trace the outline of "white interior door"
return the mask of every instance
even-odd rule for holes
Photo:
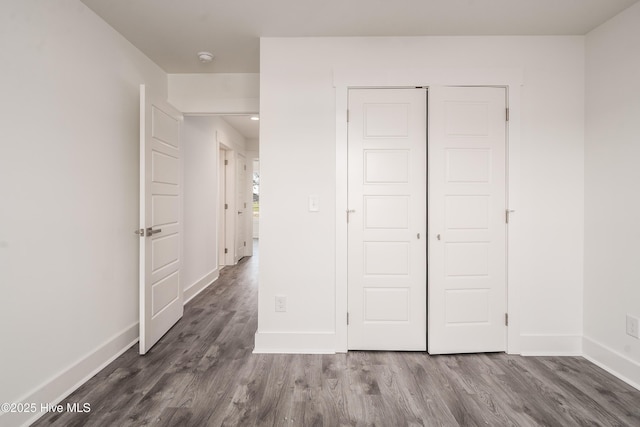
[[[226,237],[225,239],[226,227],[225,213],[226,205],[226,173],[225,169],[226,151],[222,149],[219,149],[219,164],[218,177],[219,181],[218,196],[218,209],[219,213],[218,224],[218,261],[219,267],[226,265],[225,245]]]
[[[235,253],[235,262],[237,263],[240,259],[246,255],[245,251],[246,243],[246,217],[247,205],[245,196],[246,188],[245,190],[246,160],[243,155],[238,154],[236,157],[236,183],[235,188],[236,192],[235,197],[235,205],[237,213],[235,224],[236,224]]]
[[[506,94],[504,88],[478,87],[429,87],[429,354],[506,351],[506,225],[505,221],[506,197]]]
[[[224,243],[225,265],[233,265],[237,262],[235,257],[236,251],[236,227],[237,217],[235,191],[236,183],[236,178],[235,174],[236,166],[236,152],[225,146],[225,160],[224,164],[225,184],[225,224]]]
[[[348,170],[348,316],[348,349],[385,350],[426,350],[426,91],[422,89],[355,89],[349,91]]]
[[[182,200],[180,127],[183,115],[142,85],[140,89],[140,169],[141,173],[140,204],[140,228],[139,233],[142,240],[140,246],[140,330],[139,353],[144,354],[183,316],[183,295],[180,279],[182,226],[181,219]]]

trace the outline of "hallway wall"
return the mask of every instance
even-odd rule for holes
[[[640,388],[640,340],[626,334],[626,314],[640,318],[640,255],[638,219],[640,215],[640,197],[638,192],[640,148],[640,57],[640,4],[636,4],[588,34],[586,40],[586,92],[585,197],[585,275],[584,350],[589,358],[623,376]]]
[[[0,15],[0,94],[0,127],[2,134],[0,166],[0,323],[3,327],[0,373],[0,402],[52,402],[83,381],[120,352],[135,342],[138,336],[138,253],[139,237],[132,232],[139,227],[139,86],[143,82],[166,97],[166,74],[78,0],[3,0]],[[0,414],[0,426],[21,424],[33,414]]]

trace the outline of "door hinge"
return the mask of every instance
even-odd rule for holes
[[[246,210],[247,205],[248,204],[244,203],[244,207]]]
[[[508,324],[508,313],[505,313],[505,326],[508,326],[509,322]]]
[[[229,165],[228,164],[228,160],[225,160],[224,163],[225,166]]]
[[[247,169],[245,164],[244,167],[245,172]]]
[[[347,321],[347,325],[349,325],[349,314],[347,311],[346,317]]]
[[[506,108],[506,120],[508,123],[509,119],[509,108]]]
[[[224,209],[228,209],[228,204],[225,203],[224,208]]]
[[[246,247],[246,241],[242,242],[244,243],[244,247]]]
[[[225,254],[229,253],[228,252],[228,248],[225,248],[224,251]]]
[[[349,110],[347,110],[346,113],[346,120],[348,124],[350,116],[349,114]]]

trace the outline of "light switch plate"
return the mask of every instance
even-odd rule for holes
[[[627,314],[626,319],[626,333],[631,336],[636,338],[640,338],[639,324],[640,322],[638,318]]]
[[[310,195],[308,199],[309,207],[309,211],[312,212],[318,212],[319,210],[319,196],[317,195]]]

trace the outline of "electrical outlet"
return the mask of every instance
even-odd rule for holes
[[[275,299],[275,311],[278,312],[286,312],[286,297],[284,296],[276,296]]]
[[[626,333],[631,336],[636,338],[640,338],[639,323],[639,319],[633,316],[627,314],[626,319]]]

